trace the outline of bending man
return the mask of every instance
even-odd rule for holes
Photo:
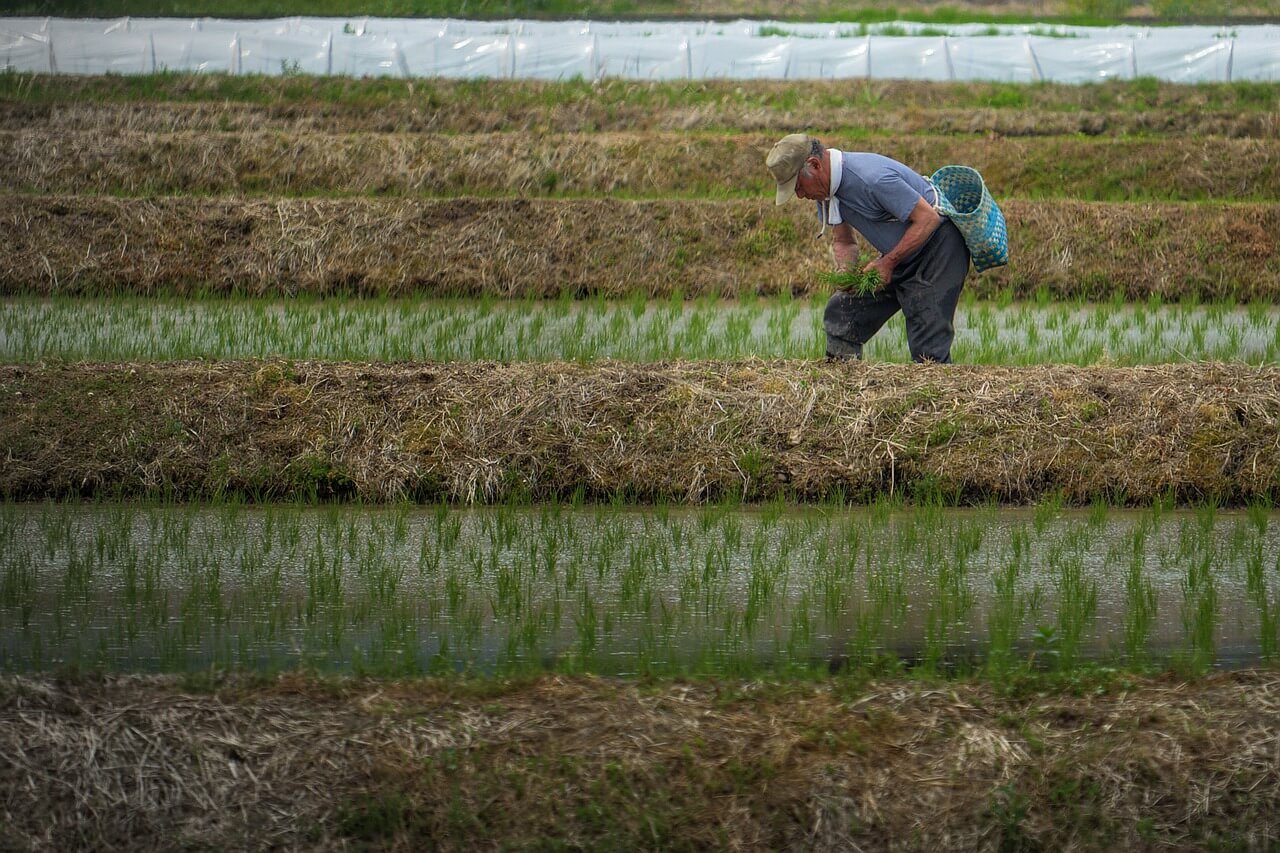
[[[824,319],[828,358],[861,358],[863,346],[897,310],[904,313],[908,345],[913,361],[950,362],[954,313],[970,264],[970,254],[957,227],[934,209],[935,190],[923,176],[891,158],[871,153],[845,153],[823,146],[816,138],[794,133],[777,142],[765,161],[777,184],[776,205],[797,197],[816,201],[823,230],[832,225],[834,259],[840,270],[852,270],[858,259],[855,229],[881,254],[863,268],[879,272],[882,286],[867,296],[836,289],[825,308]]]

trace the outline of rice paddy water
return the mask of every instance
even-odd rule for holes
[[[688,508],[558,504],[471,509],[407,506],[380,508],[267,505],[7,504],[0,507],[0,668],[10,671],[193,671],[212,667],[264,671],[299,668],[396,674],[459,672],[508,674],[546,670],[622,674],[807,672],[906,666],[963,671],[1017,667],[1071,668],[1087,661],[1139,666],[1230,667],[1274,660],[1280,622],[1280,526],[1272,508],[1126,511],[1102,505],[1069,511],[1050,500],[1028,510],[992,506],[969,510],[892,504],[799,508],[778,503],[747,509],[731,504]]]

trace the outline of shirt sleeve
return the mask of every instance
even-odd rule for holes
[[[892,216],[902,222],[908,221],[911,213],[922,196],[899,175],[891,171],[886,171],[870,187],[871,194],[877,203]]]

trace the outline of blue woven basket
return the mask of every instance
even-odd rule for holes
[[[939,211],[957,225],[969,249],[975,269],[980,272],[986,269],[1007,264],[1009,257],[1006,221],[1001,211],[989,192],[981,176],[976,170],[966,166],[948,165],[936,171],[930,179],[937,191],[937,206]]]

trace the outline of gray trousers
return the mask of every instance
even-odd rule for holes
[[[908,346],[913,360],[949,363],[954,331],[954,315],[970,262],[970,255],[959,231],[953,223],[944,218],[943,222],[911,259],[895,269],[889,286],[867,296],[836,290],[829,299],[824,314],[824,326],[827,338],[826,355],[832,358],[861,358],[864,344],[900,309],[904,313]]]

